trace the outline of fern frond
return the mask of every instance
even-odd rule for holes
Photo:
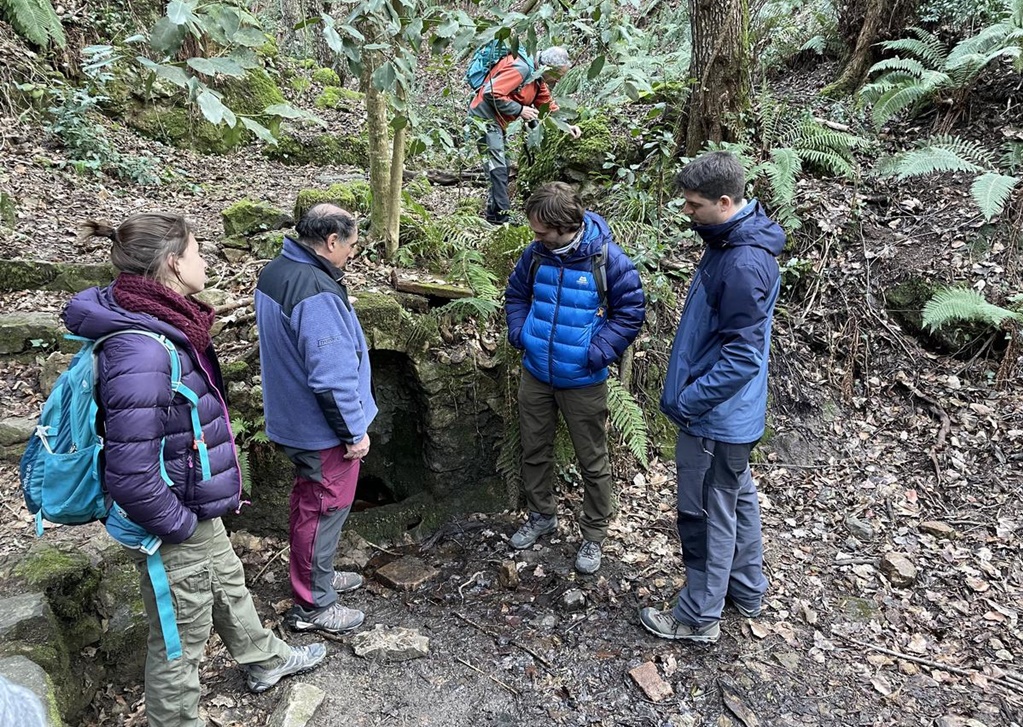
[[[1013,172],[1019,169],[1023,168],[1023,141],[1009,140],[1002,146],[1003,154],[1000,160],[1000,164]]]
[[[999,174],[994,172],[988,172],[978,177],[971,186],[971,193],[986,220],[990,221],[994,216],[1000,214],[1016,186],[1021,181],[1017,177]]]
[[[645,469],[649,466],[647,451],[648,447],[648,438],[646,421],[641,408],[633,396],[622,384],[618,379],[612,377],[607,380],[609,417],[613,427],[621,433],[627,447]]]
[[[239,471],[243,493],[247,496],[251,497],[252,489],[252,484],[251,471],[248,452],[240,449],[237,453],[237,459],[239,467]]]
[[[912,77],[919,78],[923,76],[927,70],[921,62],[915,59],[898,57],[895,57],[877,62],[869,69],[868,74],[872,75],[886,72],[899,71]]]
[[[978,291],[967,288],[944,288],[936,292],[923,308],[922,315],[923,324],[933,332],[951,323],[958,321],[973,321],[986,323],[997,328],[1005,318],[1012,318],[1023,321],[1023,314],[989,303]]]
[[[924,148],[903,152],[882,162],[878,168],[878,173],[883,176],[894,176],[901,180],[912,177],[941,172],[958,171],[977,172],[982,170],[977,165],[955,153],[955,151],[942,146],[930,146]]]
[[[771,185],[772,193],[772,200],[778,204],[789,205],[794,197],[796,178],[802,170],[800,157],[796,150],[789,148],[775,148],[770,151],[771,162],[765,165],[765,170]]]
[[[855,174],[855,167],[851,162],[830,150],[822,151],[814,149],[800,149],[796,151],[800,158],[811,166],[821,171],[837,176],[852,178]]]
[[[880,45],[887,51],[909,55],[917,59],[931,69],[939,69],[944,66],[949,51],[943,42],[935,35],[919,28],[911,28],[910,30],[917,38],[905,38],[882,42]]]
[[[494,301],[476,297],[468,297],[454,300],[434,310],[436,316],[447,315],[457,322],[464,321],[474,316],[486,321],[494,316],[501,308],[499,304]]]
[[[522,452],[517,403],[514,398],[509,397],[505,408],[504,429],[496,462],[496,469],[498,473],[505,481],[509,505],[515,507],[523,489],[522,468]]]
[[[872,116],[875,126],[879,127],[903,110],[914,108],[941,88],[949,84],[950,80],[947,74],[929,71],[920,78],[913,81],[907,81],[894,87],[878,99],[872,111]]]
[[[50,0],[1,0],[0,7],[10,19],[16,31],[23,37],[38,46],[45,48],[52,42],[62,48],[66,46],[66,39],[60,19],[57,15]]]
[[[822,35],[816,35],[805,41],[799,49],[799,52],[811,51],[819,55],[824,55],[827,49],[828,43],[828,39]]]

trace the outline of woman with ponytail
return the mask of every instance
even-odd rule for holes
[[[101,430],[105,439],[103,472],[105,490],[134,523],[162,540],[160,551],[169,583],[182,650],[182,657],[168,661],[157,605],[144,554],[129,549],[139,571],[149,630],[145,680],[146,710],[150,727],[199,727],[199,664],[212,627],[217,631],[233,658],[247,671],[247,687],[254,692],[264,691],[286,676],[311,669],[325,659],[326,647],[321,642],[292,648],[264,627],[245,584],[243,568],[226,535],[221,516],[240,507],[241,478],[221,373],[210,339],[215,310],[193,297],[205,288],[207,266],[188,222],[178,214],[146,213],[133,215],[116,228],[93,220],[84,224],[84,235],[110,238],[112,262],[120,273],[109,287],[88,289],[74,296],[62,313],[70,332],[93,340],[123,330],[145,330],[170,340],[180,363],[180,381],[198,395],[195,407],[171,386],[171,361],[166,346],[148,335],[120,335],[105,341],[99,349],[96,368]],[[208,478],[202,475],[192,420],[193,409],[197,412],[208,457]]]

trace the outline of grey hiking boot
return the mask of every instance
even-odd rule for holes
[[[320,664],[326,656],[327,652],[325,643],[314,643],[306,646],[292,646],[290,657],[278,666],[272,668],[259,665],[252,665],[248,667],[247,685],[249,690],[254,693],[261,693],[277,684],[282,678],[311,670]]]
[[[344,607],[338,601],[320,612],[309,611],[297,605],[293,606],[286,618],[286,622],[289,628],[294,631],[311,631],[318,630],[333,633],[344,633],[357,629],[363,622],[366,616],[362,611]]]
[[[732,599],[732,603],[738,613],[744,618],[751,619],[759,617],[762,612],[762,601],[752,606],[743,604]]]
[[[511,545],[517,549],[522,549],[530,546],[535,543],[540,536],[555,532],[557,528],[557,519],[556,515],[546,516],[539,513],[530,512],[527,520],[511,538]]]
[[[713,643],[717,641],[720,635],[720,624],[716,621],[701,628],[694,627],[676,620],[671,611],[660,612],[653,608],[648,607],[642,609],[640,613],[640,620],[645,629],[656,636],[667,639],[709,643]]]
[[[334,571],[332,582],[333,589],[340,594],[350,592],[355,590],[362,586],[364,581],[363,577],[358,573],[342,571]]]
[[[600,543],[588,540],[584,540],[578,552],[575,564],[575,569],[579,572],[585,574],[593,574],[600,568],[602,552]]]

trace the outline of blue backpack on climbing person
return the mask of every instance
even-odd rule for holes
[[[97,429],[99,407],[96,397],[96,360],[99,349],[106,340],[115,336],[131,334],[148,336],[164,345],[170,358],[172,389],[190,402],[193,431],[198,446],[203,479],[209,478],[209,463],[198,414],[196,394],[181,382],[180,361],[174,344],[164,336],[149,331],[132,329],[115,332],[96,340],[70,335],[65,338],[81,342],[82,346],[56,384],[43,406],[39,421],[21,459],[19,471],[23,494],[29,512],[35,515],[37,536],[43,536],[43,520],[59,524],[74,525],[103,520],[108,533],[118,542],[147,555],[147,569],[154,589],[168,660],[181,658],[181,646],[167,577],[159,551],[162,540],[131,521],[123,509],[107,497],[102,484],[101,458],[104,442]]]
[[[472,55],[464,77],[465,81],[474,91],[478,91],[484,83],[495,65],[512,51],[502,40],[496,39],[477,48]],[[518,56],[528,64],[529,72],[527,78],[532,78],[536,72],[535,61],[529,54],[523,44],[518,44]]]

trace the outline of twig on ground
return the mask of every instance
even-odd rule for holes
[[[366,540],[365,542],[370,546],[375,549],[386,554],[394,556],[400,556],[401,554],[397,552],[386,549],[370,541]]]
[[[491,637],[496,641],[500,639],[499,635],[489,630],[458,612],[454,612],[455,616],[484,634]],[[530,648],[512,639],[508,642],[530,655],[543,665],[549,669],[551,668],[550,663],[543,657]]]
[[[455,656],[456,660],[473,670],[495,682],[497,684],[503,687],[516,696],[520,696],[520,693],[508,684],[485,672],[460,657]]]
[[[458,586],[458,593],[462,601],[464,601],[463,589],[472,584],[476,584],[479,578],[484,575],[483,571],[477,571],[465,582]]]
[[[286,545],[275,553],[264,565],[256,575],[253,580],[253,582],[258,580],[274,561],[282,555],[291,545]]]

